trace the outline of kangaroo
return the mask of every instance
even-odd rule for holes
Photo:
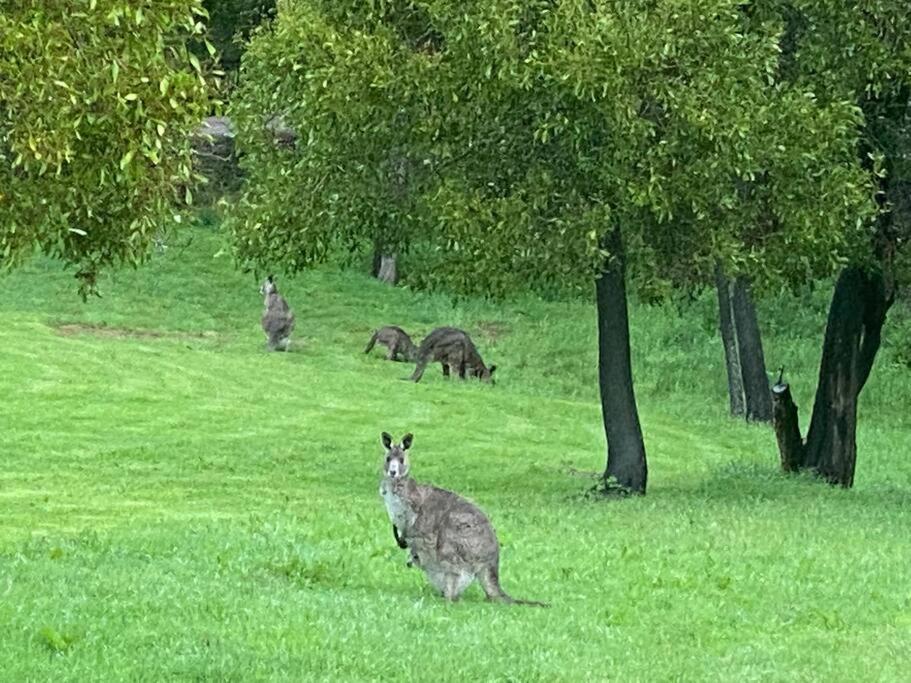
[[[269,275],[263,283],[259,291],[264,297],[264,311],[261,321],[267,340],[267,346],[269,350],[287,351],[290,346],[290,337],[294,327],[295,318],[287,302],[278,292],[273,275]]]
[[[462,330],[451,327],[441,327],[435,329],[423,339],[418,349],[415,369],[410,379],[415,382],[420,381],[428,364],[435,361],[441,362],[444,376],[449,377],[452,370],[458,371],[459,378],[476,377],[485,382],[494,383],[492,375],[496,369],[496,365],[486,366],[468,334]]]
[[[477,578],[488,600],[546,607],[543,603],[512,598],[501,587],[499,581],[499,544],[494,530],[488,518],[477,506],[455,493],[429,485],[419,484],[410,477],[410,466],[407,452],[413,443],[413,434],[406,434],[400,444],[394,444],[391,436],[383,431],[382,442],[386,450],[384,473],[380,488],[397,542],[411,551],[411,563],[424,571],[431,584],[449,601],[456,601],[470,584]]]
[[[387,326],[375,331],[364,351],[369,354],[377,342],[388,347],[386,359],[392,361],[415,362],[417,355],[417,348],[409,336],[402,328],[395,326]]]

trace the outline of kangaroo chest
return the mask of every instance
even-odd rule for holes
[[[380,495],[382,496],[390,521],[397,526],[404,527],[408,525],[413,514],[401,494],[400,487],[387,480],[382,480],[380,487]]]

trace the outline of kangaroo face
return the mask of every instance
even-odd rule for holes
[[[489,367],[482,367],[476,371],[476,375],[481,381],[490,383],[495,385],[495,381],[493,378],[493,374],[496,369],[496,365],[492,365]]]
[[[397,444],[393,443],[392,438],[388,433],[382,432],[382,442],[387,451],[384,464],[384,472],[385,476],[391,479],[399,479],[407,476],[410,468],[407,452],[411,445],[413,438],[412,434],[408,433],[403,438],[401,444]]]
[[[264,281],[261,286],[260,291],[261,295],[266,296],[273,293],[277,292],[277,288],[275,284],[273,275],[269,275]]]

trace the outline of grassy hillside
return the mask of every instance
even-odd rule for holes
[[[907,580],[911,543],[911,434],[908,430],[909,374],[886,348],[863,398],[856,489],[848,492],[777,474],[774,438],[767,428],[746,426],[726,419],[725,383],[710,297],[685,309],[633,309],[637,386],[650,460],[650,491],[644,499],[604,502],[583,495],[603,467],[604,445],[597,401],[593,309],[587,304],[461,302],[383,287],[362,276],[322,270],[278,282],[299,317],[294,352],[270,355],[263,350],[258,282],[233,270],[212,232],[196,228],[190,246],[175,245],[140,271],[118,273],[102,283],[104,297],[84,304],[75,297],[75,281],[45,261],[0,280],[0,675],[1,680],[601,680],[907,680],[911,673],[911,590]],[[383,432],[415,432],[414,475],[471,497],[489,513],[503,543],[502,584],[513,595],[552,602],[549,610],[486,604],[475,586],[458,605],[443,604],[396,546],[377,491]],[[470,329],[486,359],[500,366],[496,387],[444,381],[436,368],[418,385],[399,381],[411,368],[360,353],[373,328],[392,322],[420,334],[441,323]],[[770,367],[787,364],[806,421],[823,321],[821,292],[806,315],[790,300],[771,302],[763,312]]]

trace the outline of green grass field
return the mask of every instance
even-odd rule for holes
[[[909,373],[885,347],[863,397],[856,488],[849,492],[778,474],[773,433],[727,419],[722,359],[710,295],[679,309],[633,307],[634,364],[651,473],[648,497],[620,501],[595,500],[585,495],[604,463],[604,444],[597,398],[594,312],[591,304],[522,300],[506,305],[422,295],[329,269],[278,280],[299,318],[293,353],[267,354],[258,324],[261,307],[257,281],[234,270],[213,231],[195,228],[189,247],[174,246],[142,270],[116,273],[101,283],[104,297],[84,304],[75,296],[75,280],[43,260],[0,280],[0,681],[508,680],[521,681],[846,681],[911,680],[911,432],[908,427]],[[550,610],[487,604],[476,585],[458,605],[444,604],[396,546],[378,492],[382,431],[414,431],[413,475],[469,496],[489,514],[503,543],[502,585],[516,597],[546,600]],[[441,323],[471,330],[486,359],[500,366],[496,387],[444,381],[435,368],[419,386],[400,381],[412,368],[360,353],[373,328],[392,322],[420,334]],[[769,367],[787,364],[804,423],[808,417],[827,291],[801,301],[779,298],[762,307]]]

